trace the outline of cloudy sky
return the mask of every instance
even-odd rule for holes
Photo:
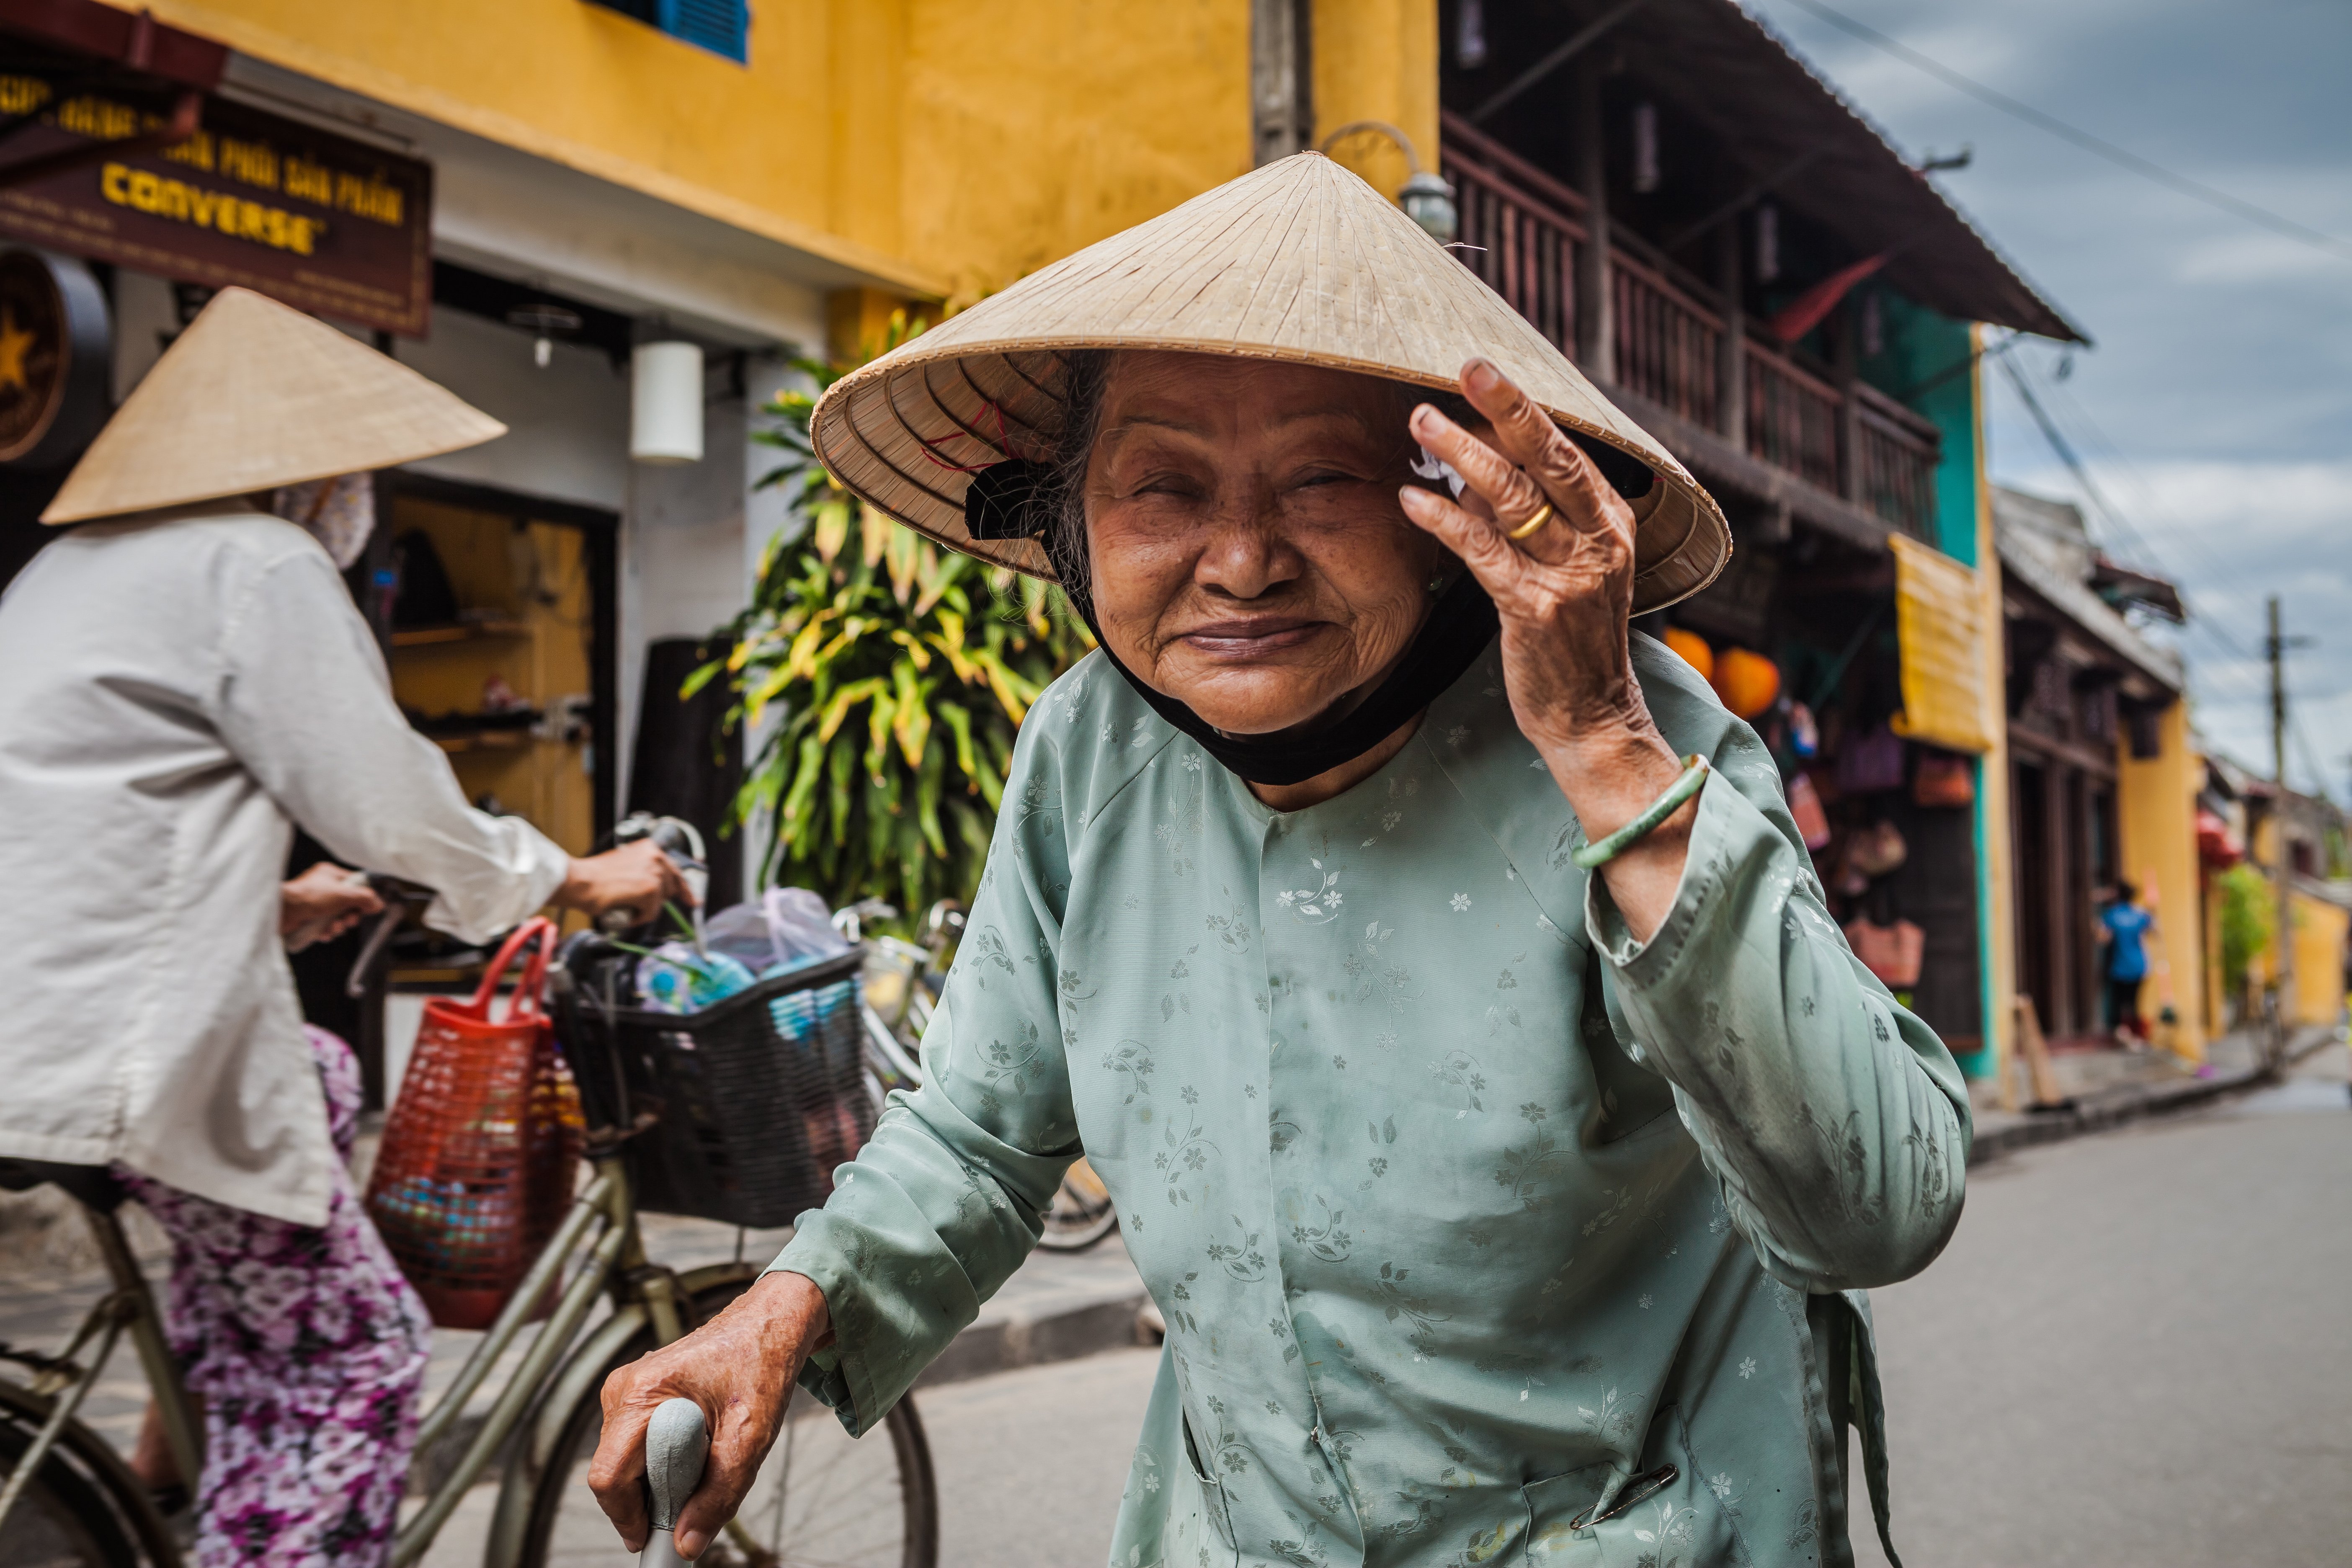
[[[2262,643],[2264,595],[2281,594],[2289,633],[2315,639],[2290,654],[2289,686],[2302,735],[2290,742],[2290,775],[2300,788],[2324,781],[2341,803],[2352,768],[2352,6],[2336,0],[1823,0],[1837,10],[1988,86],[2173,171],[2346,241],[2329,255],[2190,199],[2036,129],[1838,29],[1789,0],[1743,1],[1913,157],[1973,147],[1971,165],[1937,177],[1948,195],[2096,345],[2071,355],[2034,340],[2012,353],[2120,519],[2120,527],[2090,510],[2095,534],[2114,556],[2154,566],[2183,585],[2194,615],[2179,642],[2190,661],[2197,722],[2217,750],[2267,771],[2271,752]],[[2084,499],[2001,373],[1988,373],[1990,461],[1995,480],[2063,499]]]

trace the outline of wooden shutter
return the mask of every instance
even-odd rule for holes
[[[658,26],[665,32],[742,64],[747,58],[747,37],[750,20],[748,0],[658,0]]]

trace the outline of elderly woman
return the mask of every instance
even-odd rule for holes
[[[995,560],[1057,573],[1103,647],[1058,682],[1024,723],[988,867],[915,1095],[900,1100],[761,1283],[712,1324],[613,1376],[593,1484],[632,1546],[646,1535],[636,1486],[647,1414],[682,1394],[713,1417],[712,1461],[678,1534],[691,1554],[730,1513],[775,1435],[793,1381],[869,1429],[1024,1258],[1065,1166],[1083,1152],[1109,1187],[1169,1335],[1109,1555],[1112,1563],[1843,1563],[1849,1418],[1884,1521],[1883,1431],[1861,1287],[1904,1279],[1933,1258],[1958,1217],[1969,1112],[1951,1058],[1853,958],[1829,917],[1765,749],[1671,653],[1628,632],[1629,615],[1705,584],[1729,545],[1713,502],[1503,304],[1353,177],[1310,155],[1272,166],[1035,276],[834,389],[816,425],[834,471],[898,516]],[[982,465],[954,527],[940,510]]]

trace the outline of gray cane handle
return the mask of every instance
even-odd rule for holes
[[[709,1435],[702,1411],[694,1401],[681,1397],[668,1400],[655,1411],[646,1433],[646,1482],[648,1494],[650,1535],[639,1560],[640,1568],[666,1568],[684,1564],[673,1535],[679,1513],[701,1479],[709,1448]]]

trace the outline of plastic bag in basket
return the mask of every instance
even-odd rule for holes
[[[495,1321],[571,1205],[583,1123],[577,1092],[540,1005],[544,972],[558,934],[551,922],[534,919],[509,937],[470,1002],[430,999],[368,1186],[365,1209],[439,1327],[484,1329]],[[523,948],[537,942],[503,1017],[493,1017],[497,984]]]

